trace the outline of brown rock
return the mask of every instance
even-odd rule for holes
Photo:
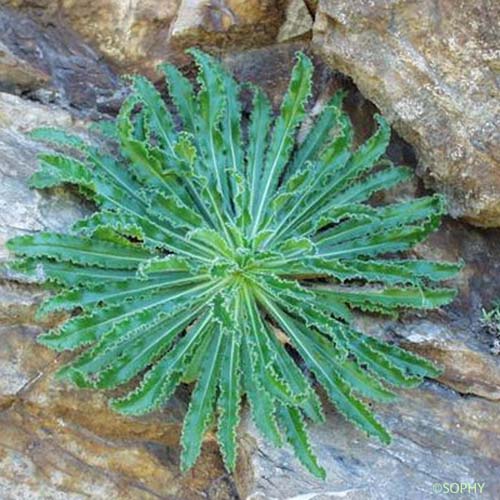
[[[0,326],[0,333],[2,340],[2,346],[0,350],[0,402],[4,401],[8,398],[14,397],[26,389],[41,376],[42,371],[54,360],[55,355],[41,346],[35,343],[35,337],[40,332],[40,328],[23,325],[21,319],[17,325]]]
[[[495,50],[497,28],[494,24],[500,15],[498,2],[488,0],[480,4],[459,0],[425,0],[421,2],[406,0],[343,1],[320,0],[314,26],[313,45],[332,66],[351,76],[363,94],[374,102],[387,117],[401,136],[415,147],[419,160],[420,171],[429,185],[445,193],[449,197],[451,214],[481,226],[500,226],[500,169],[499,142],[500,108],[495,73],[498,68],[498,56]]]
[[[54,0],[35,2],[31,0],[5,0],[6,4],[19,9],[27,10],[43,24],[50,25],[56,22],[72,28],[116,65],[127,72],[132,68],[154,68],[157,63],[165,59],[168,39],[168,33],[171,22],[175,15],[179,0],[147,0],[128,2],[117,0],[82,1],[68,0],[59,1]]]
[[[443,375],[437,380],[463,394],[474,394],[495,401],[500,401],[500,366],[491,355],[481,353],[470,349],[462,343],[446,341],[420,342],[418,338],[409,337],[409,341],[402,342],[402,346],[433,361],[444,369]]]
[[[5,44],[0,41],[0,88],[13,91],[33,90],[47,83],[49,79],[49,75],[44,72],[39,70],[26,61],[12,53],[10,49]]]
[[[46,25],[52,24],[57,16],[57,22],[73,29],[102,54],[116,67],[123,72],[139,71],[150,76],[156,75],[156,65],[166,60],[187,61],[180,49],[195,45],[217,48],[236,47],[240,48],[259,47],[274,42],[283,18],[282,0],[276,0],[151,0],[128,2],[120,0],[78,1],[72,0],[37,2],[30,0],[4,0],[7,5],[27,10]]]
[[[92,44],[111,61],[123,70],[127,71],[138,68],[143,70],[155,68],[157,64],[165,59],[167,52],[168,32],[178,6],[178,0],[167,0],[163,1],[151,0],[128,2],[119,0],[83,1],[65,0],[61,3],[61,13],[66,22]]]
[[[219,0],[215,1],[201,0],[182,0],[171,31],[171,42],[178,47],[188,47],[194,44],[222,48],[237,46],[240,50],[245,48],[262,46],[273,42],[279,29],[282,17],[279,0],[261,0]]]
[[[367,334],[397,343],[406,349],[422,356],[434,362],[443,369],[443,373],[437,380],[442,384],[462,394],[470,394],[494,401],[500,401],[500,366],[483,341],[479,341],[472,336],[474,328],[479,330],[478,324],[474,324],[472,328],[462,331],[450,325],[450,318],[446,321],[443,314],[434,313],[434,317],[423,318],[422,315],[412,314],[402,315],[398,321],[384,319],[367,315],[359,315],[356,320],[356,327]],[[480,323],[477,317],[474,322]]]
[[[21,284],[6,279],[4,280],[0,279],[0,325],[17,325],[21,324],[28,325],[39,325],[47,328],[52,326],[62,320],[66,316],[61,314],[53,315],[43,318],[35,318],[36,311],[41,301],[47,297],[48,293],[39,286],[25,283]]]
[[[233,486],[226,479],[217,448],[213,442],[208,442],[204,447],[201,459],[190,474],[181,476],[178,464],[178,444],[181,428],[181,417],[186,408],[179,400],[172,400],[162,413],[139,419],[120,417],[110,411],[102,394],[71,389],[53,380],[51,373],[58,363],[50,362],[44,366],[53,354],[35,344],[33,337],[18,330],[11,330],[10,341],[0,347],[0,360],[8,354],[8,349],[13,349],[22,358],[2,365],[12,379],[9,386],[3,380],[1,388],[11,394],[10,399],[0,398],[0,455],[0,497],[5,498],[79,498],[87,497],[136,499],[177,498],[195,499],[206,498],[208,491],[229,492],[224,498],[229,498]]]

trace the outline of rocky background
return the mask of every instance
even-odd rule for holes
[[[312,429],[313,445],[329,475],[324,483],[306,475],[288,449],[274,450],[261,441],[245,414],[241,425],[240,460],[235,476],[225,474],[214,440],[209,436],[195,470],[183,477],[179,471],[178,439],[189,388],[183,388],[162,411],[136,420],[110,413],[101,394],[78,390],[53,381],[50,374],[65,360],[35,343],[36,334],[62,319],[53,316],[46,324],[35,321],[34,312],[45,292],[32,285],[15,283],[0,275],[0,499],[297,499],[420,499],[448,497],[433,491],[433,483],[478,483],[484,485],[481,498],[495,499],[500,491],[500,369],[492,335],[481,323],[482,312],[500,293],[500,177],[499,31],[500,4],[493,0],[107,0],[0,0],[0,260],[9,257],[3,243],[13,235],[46,229],[63,230],[89,209],[70,191],[30,192],[25,181],[36,168],[36,153],[41,149],[23,133],[42,124],[84,130],[90,120],[115,114],[127,90],[119,75],[138,71],[160,81],[154,66],[163,59],[175,62],[189,72],[192,68],[182,49],[195,44],[221,56],[239,79],[260,83],[278,107],[297,49],[305,50],[314,57],[316,69],[313,113],[317,111],[336,88],[348,89],[346,107],[356,125],[359,142],[373,131],[372,115],[378,108],[395,127],[389,154],[395,161],[415,167],[416,180],[384,196],[400,199],[434,189],[447,194],[451,215],[433,237],[414,251],[419,256],[465,261],[465,267],[457,281],[459,296],[451,306],[430,314],[406,313],[397,321],[360,315],[359,326],[372,334],[393,340],[444,365],[444,376],[412,392],[402,392],[399,404],[375,408],[396,438],[388,448],[367,440],[328,405],[327,424]],[[469,498],[467,491],[453,498]]]

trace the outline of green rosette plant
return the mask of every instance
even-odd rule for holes
[[[306,104],[311,92],[312,62],[299,52],[280,110],[274,114],[267,96],[259,88],[251,86],[251,112],[245,117],[240,102],[241,86],[214,58],[198,50],[190,50],[199,70],[195,86],[172,65],[162,64],[172,105],[168,107],[153,84],[142,76],[133,77],[131,94],[126,98],[115,121],[98,124],[98,133],[84,139],[59,129],[40,128],[31,133],[34,138],[59,146],[59,152],[40,153],[40,169],[31,177],[32,188],[43,189],[71,183],[97,206],[97,212],[76,222],[67,234],[43,232],[11,238],[7,247],[18,256],[11,267],[57,289],[40,307],[39,315],[65,310],[74,312],[66,323],[38,337],[41,344],[57,351],[78,350],[78,355],[58,373],[81,388],[116,389],[138,379],[133,389],[111,400],[112,409],[126,415],[140,415],[162,407],[181,383],[195,383],[182,432],[181,469],[188,470],[198,458],[204,434],[214,426],[226,468],[233,471],[237,456],[237,433],[242,401],[247,399],[257,429],[276,447],[288,441],[300,461],[314,476],[326,475],[312,451],[305,421],[323,422],[322,404],[314,387],[321,386],[337,410],[365,433],[389,444],[391,436],[364,401],[391,402],[396,397],[391,387],[410,388],[441,372],[429,361],[352,328],[352,310],[395,315],[400,308],[431,309],[450,303],[456,291],[435,284],[450,278],[460,269],[458,264],[406,258],[397,253],[410,249],[437,228],[445,207],[441,196],[429,196],[377,207],[368,203],[374,193],[410,179],[412,172],[383,158],[390,139],[390,128],[382,116],[376,116],[377,130],[360,148],[352,148],[352,124],[342,108],[342,92],[334,95],[299,144],[296,137],[300,123],[307,117]]]

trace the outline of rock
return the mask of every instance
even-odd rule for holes
[[[204,446],[201,459],[191,473],[183,476],[179,474],[178,442],[186,406],[182,399],[173,398],[162,412],[138,419],[126,418],[111,412],[107,405],[103,394],[73,389],[53,379],[54,369],[61,365],[62,357],[36,344],[35,337],[40,329],[20,326],[1,328],[2,342],[0,346],[0,497],[5,498],[112,498],[137,499],[178,498],[194,499],[209,498],[233,498],[234,486],[225,473],[214,440],[209,440]]]
[[[426,0],[417,3],[409,0],[340,1],[320,0],[316,16],[313,39],[314,47],[333,67],[351,76],[362,93],[376,104],[405,140],[414,145],[419,161],[419,170],[429,186],[446,194],[450,203],[451,214],[477,225],[488,227],[500,226],[500,164],[499,147],[500,104],[495,72],[498,67],[498,56],[494,49],[497,41],[495,21],[500,15],[498,2],[488,1],[480,5],[466,1]]]
[[[310,427],[313,449],[327,472],[326,481],[314,479],[305,472],[287,449],[273,449],[258,436],[252,424],[244,423],[249,435],[244,444],[251,451],[254,480],[250,490],[252,499],[296,499],[319,500],[328,498],[363,499],[389,498],[413,500],[432,498],[447,498],[449,494],[434,494],[433,484],[454,483],[478,484],[476,490],[482,485],[482,498],[495,500],[500,487],[500,461],[498,455],[500,443],[500,427],[497,404],[476,397],[464,398],[451,391],[427,382],[422,388],[402,393],[398,404],[378,405],[376,411],[382,421],[392,429],[393,443],[387,447],[365,437],[327,404],[326,424]]]
[[[258,0],[248,0],[243,2],[239,0],[219,0],[215,1],[201,0],[182,0],[175,20],[172,26],[171,35],[172,44],[179,47],[188,47],[194,44],[219,48],[235,47],[239,50],[250,47],[259,47],[273,42],[280,26],[282,16],[279,2],[274,0],[267,0],[263,2]]]
[[[171,22],[175,15],[179,0],[149,0],[126,2],[119,0],[80,1],[68,0],[59,1],[5,0],[6,4],[19,9],[26,10],[42,24],[49,28],[57,17],[56,23],[73,29],[117,67],[127,72],[134,68],[154,69],[157,63],[165,59],[168,46],[168,34]]]
[[[16,325],[9,318],[9,323],[5,324],[5,317],[0,317],[0,333],[2,340],[2,346],[0,350],[0,410],[6,401],[12,402],[11,398],[25,389],[34,381],[38,379],[43,370],[54,360],[54,354],[36,343],[35,336],[40,332],[40,328],[23,324],[24,318],[19,318]],[[3,305],[5,300],[5,296],[3,292],[0,299]]]
[[[194,45],[201,45],[215,49],[231,47],[245,48],[262,46],[274,42],[283,18],[281,0],[215,0],[153,0],[126,2],[120,0],[78,1],[71,0],[38,2],[30,0],[4,0],[7,5],[26,10],[47,26],[53,23],[56,12],[59,23],[72,28],[122,72],[138,71],[157,78],[156,65],[166,60],[186,62],[181,49]]]
[[[24,14],[0,7],[0,43],[8,49],[11,56],[18,66],[17,73],[25,71],[25,87],[18,83],[22,90],[31,90],[30,97],[46,103],[54,102],[80,114],[85,110],[85,114],[96,117],[96,108],[106,106],[106,102],[114,97],[123,87],[114,73],[89,46],[84,43],[72,30],[54,23],[52,16],[48,25],[42,26]],[[22,77],[13,70],[11,77],[18,80]],[[13,91],[12,85],[4,85],[4,90]],[[2,84],[2,66],[0,61],[0,87]],[[28,86],[30,77],[33,81]]]
[[[67,190],[60,189],[44,192],[29,189],[27,183],[29,177],[37,168],[36,154],[42,150],[42,146],[30,139],[23,133],[39,126],[58,126],[67,127],[75,123],[69,113],[56,108],[26,102],[19,98],[6,94],[0,94],[0,122],[3,126],[0,131],[0,260],[6,260],[8,253],[4,246],[6,241],[17,234],[45,230],[64,231],[77,219],[88,213],[88,208],[81,204],[81,199]]]
[[[143,71],[154,69],[158,63],[164,61],[168,53],[168,33],[178,5],[178,0],[166,0],[160,2],[156,0],[148,0],[137,2],[124,2],[120,0],[84,1],[65,0],[59,3],[63,20],[69,25],[104,55],[109,60],[123,71],[129,72],[133,69],[139,69]]]
[[[4,130],[8,128],[17,132],[23,133],[37,127],[48,126],[65,128],[69,128],[73,126],[74,120],[70,114],[56,106],[52,105],[43,105],[38,103],[25,100],[11,94],[0,92],[0,124]]]
[[[53,315],[43,318],[35,318],[36,310],[43,299],[49,294],[38,286],[24,283],[16,283],[10,280],[4,279],[0,279],[0,325],[17,325],[21,324],[28,325],[39,325],[45,328],[49,328],[59,323],[66,316],[61,314]]]
[[[444,368],[444,374],[437,380],[463,394],[474,394],[495,401],[500,401],[500,366],[490,355],[470,350],[464,343],[446,341],[426,342],[417,337],[410,336],[409,340],[402,343],[402,346],[433,361]]]
[[[401,315],[399,320],[386,320],[367,315],[359,315],[356,320],[356,325],[359,330],[373,336],[397,343],[406,349],[422,356],[434,362],[443,369],[443,374],[437,379],[440,383],[449,387],[462,394],[470,394],[494,401],[500,401],[500,366],[485,344],[471,338],[471,330],[460,330],[451,326],[445,318],[436,316],[431,317],[408,313]],[[474,324],[474,329],[479,329],[479,317]]]
[[[50,76],[34,67],[26,61],[12,53],[8,47],[0,41],[0,89],[9,91],[18,92],[29,90],[33,90],[47,83]]]
[[[291,0],[288,4],[286,10],[286,17],[284,22],[281,26],[277,38],[277,42],[286,42],[291,41],[309,34],[312,28],[313,21],[307,5],[303,0]]]

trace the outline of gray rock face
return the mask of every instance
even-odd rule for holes
[[[31,130],[38,127],[58,127],[69,129],[83,125],[72,117],[70,113],[54,105],[49,106],[26,100],[11,94],[0,92],[0,261],[5,261],[9,254],[5,248],[5,241],[18,234],[46,230],[62,231],[67,229],[71,223],[89,211],[83,207],[81,200],[68,191],[56,190],[42,192],[29,189],[27,181],[37,168],[37,154],[45,149],[42,145],[30,139],[27,134]]]
[[[43,28],[28,16],[0,6],[0,90],[31,92],[32,97],[45,103],[54,102],[67,108],[95,116],[97,108],[104,111],[112,104],[115,94],[120,92],[121,86],[118,79],[111,69],[102,61],[100,56],[80,40],[71,29],[55,25],[53,17],[47,27]],[[1,46],[6,47],[2,53]]]
[[[335,412],[328,411],[326,424],[312,429],[313,448],[327,468],[326,482],[316,480],[303,472],[287,452],[270,448],[258,438],[252,458],[255,477],[251,498],[290,500],[322,500],[330,498],[363,499],[401,499],[416,500],[449,497],[446,493],[439,494],[439,487],[447,483],[477,484],[476,489],[482,488],[481,498],[495,499],[500,488],[498,452],[500,445],[500,425],[496,417],[497,405],[480,399],[465,400],[455,393],[432,384],[427,384],[423,387],[401,396],[399,403],[376,409],[382,420],[392,429],[393,443],[387,447],[366,439]]]
[[[85,213],[80,200],[68,192],[42,193],[28,189],[27,179],[36,169],[36,154],[41,150],[41,146],[32,141],[23,133],[38,126],[55,126],[70,127],[74,122],[69,114],[57,108],[28,103],[19,98],[6,94],[0,94],[0,161],[0,259],[7,258],[7,252],[4,247],[5,241],[16,234],[44,230],[62,231]]]
[[[429,186],[444,192],[449,198],[452,215],[485,227],[500,226],[500,104],[498,88],[498,20],[500,16],[499,2],[491,0],[479,3],[460,0],[425,0],[418,2],[410,0],[320,0],[314,26],[313,45],[333,67],[351,76],[364,95],[376,104],[405,140],[414,146],[419,159],[419,169]]]

